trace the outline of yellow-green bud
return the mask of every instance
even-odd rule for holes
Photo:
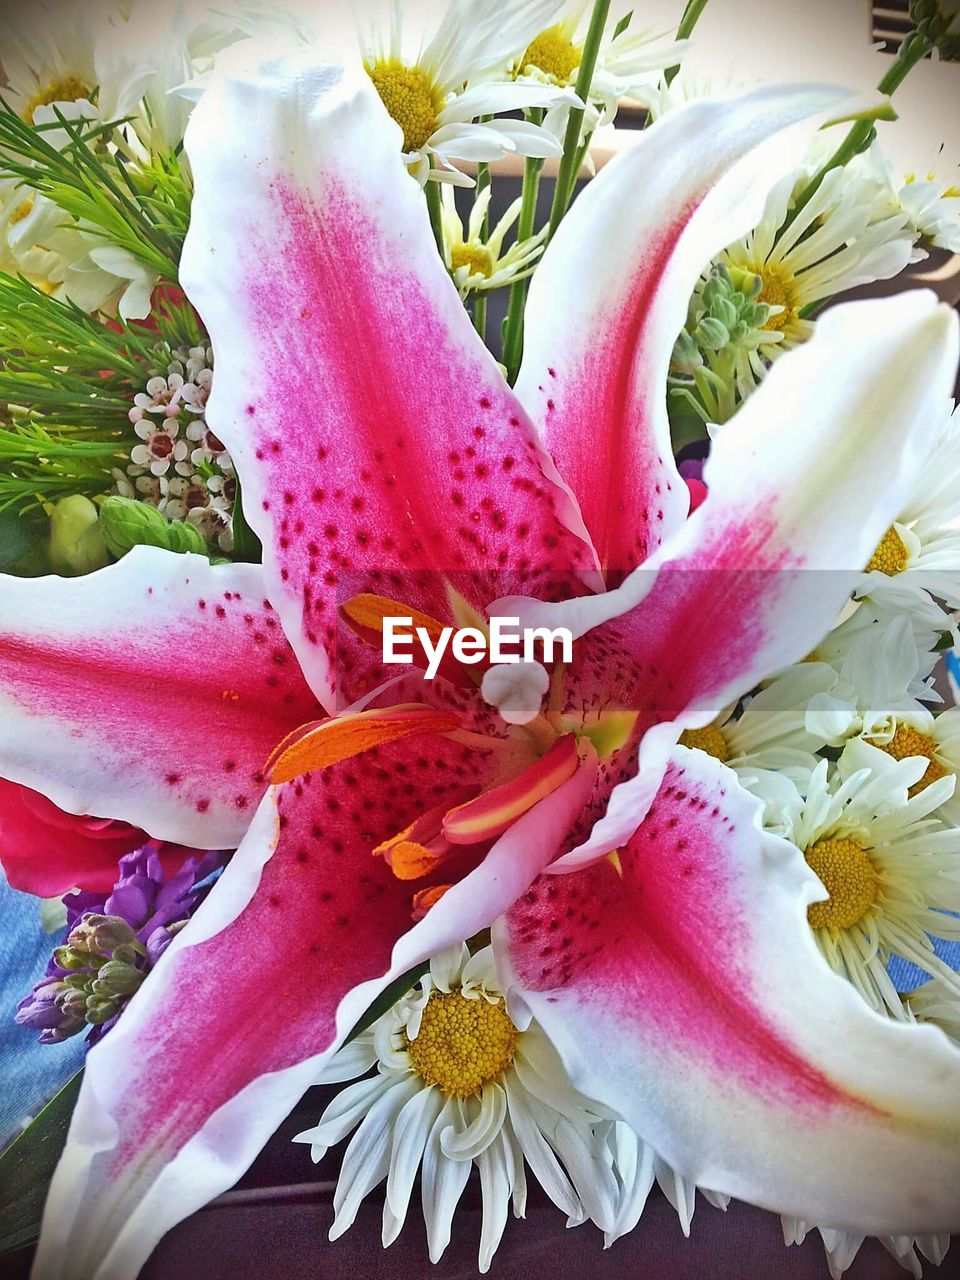
[[[99,525],[97,508],[89,499],[81,495],[73,495],[58,502],[50,516],[49,560],[55,572],[63,576],[80,576],[105,566],[109,561],[108,550]]]

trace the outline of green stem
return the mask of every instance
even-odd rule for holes
[[[528,278],[513,282],[509,290],[507,314],[503,326],[503,341],[502,358],[508,372],[508,379],[512,384],[515,380],[519,369],[523,342],[523,314],[528,284]],[[516,236],[518,244],[534,233],[540,178],[543,163],[542,159],[530,157],[525,161],[520,211],[518,219]],[[538,124],[542,122],[544,112],[540,108],[530,112],[531,121]]]
[[[485,339],[487,312],[487,297],[485,292],[477,291],[473,302],[472,315],[474,325],[481,339]],[[476,192],[478,197],[491,186],[491,177],[488,163],[479,162],[477,166],[477,173]],[[489,207],[482,220],[479,233],[482,241],[486,242],[489,232]],[[482,117],[481,121],[485,121],[488,117]]]
[[[485,339],[487,314],[487,297],[485,292],[478,290],[474,298],[472,315],[474,326],[481,339]]]
[[[873,120],[860,120],[855,122],[840,145],[813,177],[799,196],[782,229],[788,228],[817,192],[829,172],[848,163],[869,146],[875,133]],[[895,59],[876,87],[879,92],[890,97],[931,47],[919,31],[914,31],[902,43]]]
[[[444,247],[441,214],[441,198],[439,184],[428,177],[424,190],[431,226],[441,259],[444,255]]]
[[[547,242],[552,238],[570,203],[578,170],[576,165],[584,112],[584,108],[570,108],[564,139],[563,152],[558,173],[550,217]],[[583,102],[587,102],[602,38],[610,7],[610,0],[595,0],[593,11],[583,49],[575,86],[576,94]]]
[[[688,0],[684,13],[678,26],[676,36],[677,40],[689,38],[695,28],[696,24],[706,7],[708,0]],[[665,71],[665,84],[670,85],[680,69],[680,65],[676,64]]]

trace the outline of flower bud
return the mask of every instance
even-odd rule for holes
[[[98,1025],[108,1021],[118,1013],[120,1005],[111,999],[96,995],[91,995],[86,1002],[86,1022],[93,1025]]]
[[[720,350],[727,345],[730,339],[729,329],[720,321],[709,316],[705,316],[697,327],[696,336],[701,346],[709,350]]]
[[[109,564],[108,550],[99,525],[97,509],[89,499],[81,495],[73,495],[58,502],[50,517],[49,557],[53,570],[63,576],[80,576]]]
[[[136,545],[148,545],[181,553],[188,552],[206,553],[206,544],[198,529],[185,522],[167,520],[157,509],[146,503],[118,496],[110,496],[101,506],[100,520],[103,536],[110,551],[119,558]]]
[[[68,944],[55,948],[53,955],[54,961],[59,968],[68,971],[86,971],[89,957],[80,949],[68,942]]]
[[[920,34],[946,58],[954,59],[960,56],[960,0],[912,0],[910,7],[910,16]]]
[[[128,946],[135,941],[135,933],[131,926],[122,918],[113,916],[107,917],[97,917],[97,922],[93,927],[93,936],[97,950],[101,952],[112,952],[115,956],[118,948]]]
[[[107,997],[128,996],[134,994],[141,984],[145,975],[142,971],[130,965],[114,959],[107,962],[100,970],[91,988],[94,994]]]

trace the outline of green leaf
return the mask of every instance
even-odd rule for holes
[[[429,971],[429,962],[424,962],[397,978],[384,989],[358,1021],[345,1039],[344,1044],[348,1044],[369,1028]]]
[[[232,527],[234,547],[233,551],[234,559],[251,563],[259,563],[262,559],[262,545],[259,538],[247,523],[243,509],[240,483],[238,478],[232,518]]]
[[[0,1156],[0,1254],[9,1253],[38,1239],[42,1212],[48,1186],[65,1144],[69,1124],[79,1092],[83,1074],[81,1070],[62,1088],[17,1139]]]
[[[633,10],[626,13],[619,21],[614,28],[611,39],[615,40],[628,28],[633,16]]]
[[[28,527],[19,517],[10,512],[0,512],[0,572],[6,572],[20,560],[28,554],[34,545],[34,541],[29,535]]]

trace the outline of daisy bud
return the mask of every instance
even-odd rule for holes
[[[939,50],[944,58],[956,58],[960,52],[960,0],[912,0],[910,8],[910,16],[922,36]]]

